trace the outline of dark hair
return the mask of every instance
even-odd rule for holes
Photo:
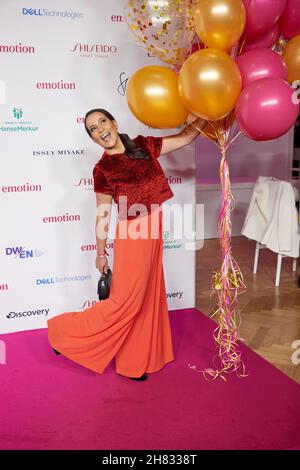
[[[133,159],[149,159],[149,155],[144,149],[137,147],[136,143],[126,134],[122,134],[118,133],[119,136],[125,148],[125,155]],[[96,112],[99,112],[105,115],[110,121],[115,121],[115,119],[109,112],[104,109],[98,108],[90,110],[86,113],[84,122],[85,128],[91,138],[91,133],[87,127],[86,122],[88,116]]]

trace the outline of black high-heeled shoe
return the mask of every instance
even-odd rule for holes
[[[130,377],[130,379],[137,381],[143,381],[147,380],[148,376],[144,373],[141,377]]]
[[[62,354],[53,348],[52,349],[56,355],[59,355]]]

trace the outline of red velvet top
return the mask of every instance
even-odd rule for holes
[[[93,171],[94,183],[94,192],[103,193],[112,195],[115,202],[118,206],[119,216],[121,218],[131,219],[143,214],[150,213],[151,209],[151,204],[159,204],[174,196],[161,167],[157,159],[160,155],[162,146],[162,138],[150,136],[146,137],[139,135],[134,140],[138,146],[146,150],[150,154],[150,159],[133,159],[128,157],[123,153],[110,155],[105,152],[95,166]],[[123,199],[120,205],[120,196],[127,196],[127,212],[124,212]],[[146,207],[147,212],[141,207],[135,206],[130,209],[130,206],[137,203],[142,204]]]

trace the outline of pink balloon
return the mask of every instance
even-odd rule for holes
[[[246,10],[246,18],[247,16],[245,32],[247,37],[254,38],[265,33],[272,28],[272,27],[278,20],[282,14],[285,8],[287,0],[243,0]]]
[[[287,0],[287,4],[284,12],[280,20],[280,25],[281,31],[283,35],[286,39],[290,39],[300,33],[300,0]]]
[[[272,28],[262,35],[254,39],[254,43],[253,41],[250,42],[246,41],[243,51],[244,52],[255,49],[264,47],[266,48],[270,48],[274,46],[278,41],[280,36],[280,30],[278,22],[272,26]]]
[[[236,118],[239,128],[245,135],[251,139],[259,141],[263,141],[275,139],[283,135],[295,124],[299,111],[299,103],[295,104],[292,98],[295,91],[287,82],[277,78],[267,78],[254,81],[243,90],[238,100],[235,111]]]
[[[281,55],[276,52],[266,48],[262,48],[260,49],[256,49],[243,53],[236,61],[241,73],[243,89],[244,88],[254,81],[266,78],[279,78],[287,81],[287,67]]]

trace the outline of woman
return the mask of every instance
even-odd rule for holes
[[[93,172],[97,206],[96,229],[97,252],[96,265],[100,272],[107,272],[108,261],[105,249],[113,198],[118,207],[119,216],[114,243],[114,262],[110,297],[81,312],[67,312],[48,320],[48,332],[49,342],[55,351],[96,372],[101,373],[114,357],[117,373],[135,380],[145,380],[148,373],[155,372],[174,359],[173,353],[162,262],[163,252],[162,203],[174,195],[157,160],[159,156],[178,149],[192,142],[200,132],[196,129],[205,127],[205,121],[198,119],[188,125],[178,134],[165,137],[147,137],[139,136],[132,140],[126,135],[118,133],[118,126],[113,116],[104,109],[93,109],[85,115],[85,128],[94,142],[104,148],[104,153],[94,168]],[[143,227],[141,231],[136,230],[138,226]]]

